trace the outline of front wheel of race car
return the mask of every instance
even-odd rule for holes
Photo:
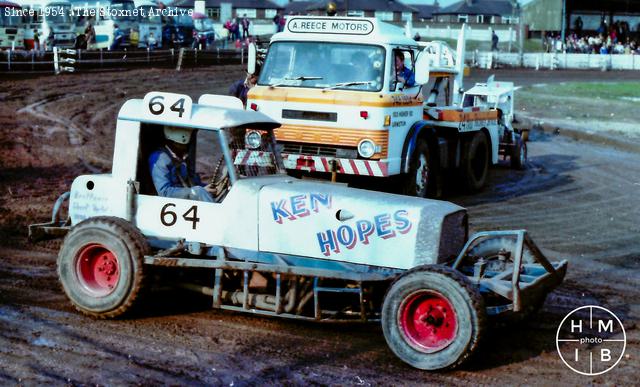
[[[134,226],[120,218],[110,217],[94,217],[79,223],[70,231],[64,241],[58,257],[58,276],[63,288],[73,305],[80,311],[90,316],[102,318],[111,318],[119,316],[131,309],[140,294],[144,278],[143,258],[148,249],[147,241]]]
[[[484,328],[485,314],[483,299],[478,290],[460,273],[450,268],[442,266],[423,266],[411,270],[400,276],[390,287],[384,299],[382,314],[382,327],[385,338],[391,350],[403,361],[416,368],[424,370],[438,370],[452,368],[460,365],[472,355],[477,348]]]

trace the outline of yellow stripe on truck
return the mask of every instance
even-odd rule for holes
[[[360,92],[340,90],[332,90],[322,91],[322,89],[296,88],[286,88],[284,87],[272,88],[265,86],[258,86],[251,88],[248,94],[248,99],[255,100],[320,104],[350,106],[377,107],[422,106],[423,100],[421,95],[417,97],[400,93],[386,95],[369,92]]]
[[[377,145],[381,146],[381,152],[376,154],[371,158],[383,158],[387,156],[388,140],[388,130],[375,130],[353,129],[323,127],[299,125],[284,125],[274,130],[277,141],[308,143],[316,145],[329,145],[351,147],[356,147],[361,140],[366,139],[370,139]]]

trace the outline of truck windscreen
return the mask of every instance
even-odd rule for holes
[[[336,43],[320,42],[275,42],[270,47],[258,83],[267,86],[278,86],[369,91],[381,91],[383,83],[385,49],[379,46]]]

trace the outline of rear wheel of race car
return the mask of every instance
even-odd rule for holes
[[[434,194],[436,181],[435,176],[436,171],[431,152],[428,142],[424,139],[419,139],[415,149],[410,159],[409,172],[405,177],[404,188],[404,193],[407,195],[425,198]]]
[[[453,368],[461,364],[471,356],[477,348],[483,330],[485,315],[483,300],[478,290],[460,273],[450,268],[442,266],[423,266],[407,272],[398,278],[390,287],[385,297],[382,313],[382,327],[385,338],[391,350],[403,361],[416,368],[426,370],[436,370]]]
[[[477,131],[472,135],[471,139],[467,140],[464,146],[462,165],[461,165],[463,177],[463,181],[467,190],[473,192],[478,191],[484,187],[488,176],[490,157],[490,149],[487,137],[483,131]]]
[[[58,276],[64,290],[75,307],[85,314],[102,318],[111,318],[119,316],[131,309],[140,294],[144,278],[143,258],[148,249],[147,241],[134,226],[120,218],[108,217],[94,217],[75,225],[65,239],[58,257]]]

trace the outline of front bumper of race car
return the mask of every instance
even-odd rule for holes
[[[566,260],[550,262],[531,239],[525,230],[515,230],[511,231],[504,231],[482,232],[475,234],[470,238],[452,266],[455,270],[463,270],[461,264],[474,245],[483,240],[494,238],[515,238],[514,250],[509,252],[513,258],[513,266],[509,269],[501,272],[494,276],[486,277],[478,273],[467,278],[478,285],[483,292],[494,293],[512,301],[512,304],[491,307],[487,307],[488,314],[499,314],[511,310],[515,312],[523,311],[525,306],[529,305],[536,300],[542,299],[562,282],[566,274],[568,264]],[[522,256],[526,248],[533,255],[534,262],[525,263]]]

